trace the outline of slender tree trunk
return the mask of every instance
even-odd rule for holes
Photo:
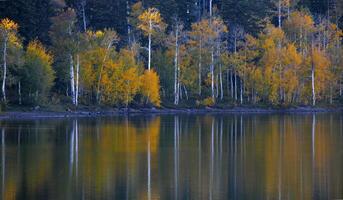
[[[178,45],[179,29],[178,24],[176,24],[175,37],[175,53],[174,64],[175,70],[174,79],[174,104],[177,105],[178,105],[179,101],[179,89],[178,72],[178,55],[179,43]]]
[[[234,93],[235,97],[234,101],[235,100],[236,103],[238,98],[236,97],[238,96],[237,91],[237,76],[236,71],[234,68],[234,79],[235,77],[234,82],[234,88],[235,92]],[[237,55],[237,31],[235,31],[234,36],[234,54]],[[236,67],[234,66],[235,69]]]
[[[290,17],[290,7],[291,5],[290,4],[292,3],[288,2],[287,11],[287,19],[291,18]],[[287,0],[289,1],[291,0]]]
[[[216,87],[215,85],[216,89],[216,100],[219,96],[219,74],[218,74],[214,77],[216,77],[216,81],[215,83]]]
[[[240,104],[243,104],[243,82],[241,77],[240,82]]]
[[[207,9],[206,6],[207,3],[206,2],[208,1],[202,0],[202,12],[203,14],[206,10]]]
[[[201,81],[202,82],[201,78],[202,72],[202,41],[200,38],[200,44],[199,53],[200,51],[199,55],[200,53],[199,58],[199,66],[198,66],[199,68],[198,79],[199,95],[200,97],[202,93]]]
[[[152,22],[150,19],[149,24],[149,42],[148,46],[149,44],[148,51],[149,51],[148,55],[149,53],[148,58],[148,69],[150,72],[151,66],[151,46],[152,40],[151,42],[152,38],[152,32],[151,34],[152,28]]]
[[[183,84],[184,91],[186,96],[186,100],[188,100],[189,96],[188,98],[188,93],[187,89]]]
[[[316,104],[316,100],[315,85],[315,67],[313,59],[313,56],[312,58],[312,66],[311,73],[312,89],[312,105],[315,106]]]
[[[212,47],[211,56],[211,70],[210,68],[211,74],[211,86],[212,96],[213,100],[215,100],[215,96],[214,85],[214,54],[213,49]]]
[[[77,58],[76,73],[76,80],[75,95],[75,105],[78,106],[79,90],[79,79],[80,63],[80,58],[78,53]]]
[[[128,43],[130,47],[131,45],[131,31],[130,20],[129,16],[130,18],[130,5],[129,0],[126,1],[126,5],[127,13],[126,11],[127,17],[127,27],[128,39]]]
[[[342,95],[342,82],[340,77],[339,79],[339,93],[341,97]]]
[[[230,93],[230,88],[229,81],[230,77],[229,76],[229,69],[227,69],[226,72],[226,79],[227,93],[228,97]]]
[[[254,85],[251,89],[251,103],[254,104],[255,103],[255,99],[254,96],[255,98],[254,91]]]
[[[22,103],[22,99],[21,90],[21,81],[19,81],[18,84],[18,91],[19,101],[19,105],[23,104]]]
[[[2,139],[1,144],[1,156],[2,160],[1,158],[2,178],[2,188],[1,190],[2,194],[2,198],[5,199],[5,187],[6,171],[6,157],[5,153],[6,149],[5,132],[5,128],[2,127],[1,130],[1,135]]]
[[[8,38],[5,38],[4,44],[3,55],[3,74],[2,89],[3,101],[6,102],[6,90],[5,92],[6,84],[7,68],[7,46]]]
[[[223,85],[222,70],[222,66],[220,63],[220,72],[219,76],[220,82],[220,99],[223,100],[224,94],[223,89]]]
[[[74,105],[76,104],[75,99],[75,84],[74,69],[73,57],[74,56],[70,55],[70,77],[71,89],[71,93],[72,101]]]
[[[86,0],[84,0],[81,4],[82,9],[82,13],[83,27],[85,33],[87,30],[86,14],[85,9],[86,4]]]
[[[333,104],[333,87],[330,83],[330,104]]]
[[[213,101],[215,101],[214,80],[214,47],[213,47],[214,45],[214,41],[211,41],[212,45],[211,54],[211,71],[210,69],[211,73],[211,85],[212,97]],[[209,0],[209,4],[210,18],[210,26],[212,29],[212,18],[213,14],[212,7],[213,0]]]
[[[38,90],[36,90],[35,95],[35,102],[38,102],[38,98],[39,94]]]
[[[235,82],[234,85],[235,89],[234,87],[235,91],[235,101],[239,100],[238,99],[237,83],[237,77],[238,77],[235,71],[234,74],[234,78]]]
[[[96,98],[96,99],[99,105],[100,103],[100,86],[102,78],[102,73],[104,65],[105,62],[109,53],[111,47],[114,41],[112,41],[114,40],[110,41],[107,48],[106,53],[103,59],[102,63],[100,67],[100,71],[97,85]]]
[[[201,19],[201,14],[202,16],[201,9],[201,0],[198,0],[197,2],[198,6],[197,7],[198,11],[197,15],[198,14],[197,18],[197,22],[199,22]]]
[[[280,29],[282,25],[281,24],[281,19],[282,15],[281,17],[282,12],[281,14],[282,10],[281,12],[282,7],[281,0],[279,0],[278,5],[278,26]]]
[[[233,80],[233,72],[234,71],[230,70],[230,83],[231,89],[230,90],[231,94],[231,98],[234,99],[234,87],[233,83],[234,85]]]
[[[177,77],[178,77],[177,81],[178,79],[177,84],[177,88],[178,90],[177,89],[178,99],[178,104],[180,101],[180,93],[182,92],[181,85],[180,81],[181,73],[180,65],[178,64],[177,68],[178,70]],[[179,52],[179,49],[178,50]],[[188,97],[187,98],[188,100]]]

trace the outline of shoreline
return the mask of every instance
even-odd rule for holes
[[[305,107],[283,108],[264,108],[235,107],[233,108],[201,108],[197,109],[177,108],[174,109],[170,108],[165,108],[159,109],[153,108],[131,109],[133,108],[123,109],[117,109],[93,111],[84,110],[74,111],[11,111],[0,113],[0,120],[23,119],[62,118],[89,117],[107,117],[124,116],[147,115],[162,115],[185,114],[298,114],[321,113],[343,113],[343,107],[335,108],[321,108]]]

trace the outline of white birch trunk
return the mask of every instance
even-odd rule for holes
[[[175,37],[175,53],[174,64],[175,68],[174,81],[174,104],[177,105],[178,105],[179,101],[179,88],[178,65],[178,59],[179,43],[178,45],[179,29],[178,24],[176,24]]]
[[[215,100],[215,96],[214,85],[214,54],[213,49],[212,47],[211,56],[211,65],[210,69],[211,73],[211,86],[212,96],[213,100]]]
[[[109,53],[111,47],[114,41],[112,41],[114,40],[110,41],[107,47],[107,50],[105,55],[103,59],[102,65],[100,67],[100,72],[97,85],[96,99],[99,105],[100,103],[100,86],[102,78],[102,74],[103,68],[105,66],[103,66],[106,60]]]
[[[87,30],[86,14],[85,12],[86,0],[84,0],[84,2],[83,0],[81,4],[82,8],[82,16],[83,24],[84,32],[88,31]]]
[[[224,95],[223,92],[224,94],[223,89],[223,85],[222,70],[222,66],[220,63],[219,81],[220,81],[220,99],[223,100]]]
[[[21,90],[21,81],[19,81],[18,84],[18,89],[19,101],[19,105],[23,104],[22,103],[22,99]]]
[[[129,16],[130,18],[130,5],[129,0],[126,1],[127,13],[126,11],[127,17],[127,27],[128,39],[128,43],[131,47],[131,32],[130,21]]]
[[[234,68],[233,74],[234,72],[234,79],[235,77],[234,82],[234,93],[235,99],[233,100],[237,101],[237,78],[236,71]],[[234,53],[236,56],[237,52],[237,31],[235,31],[234,42]],[[235,66],[233,67],[235,68]]]
[[[240,104],[243,104],[243,82],[241,78],[240,81]]]
[[[316,104],[316,100],[315,85],[315,70],[314,63],[312,63],[311,75],[312,87],[312,105],[315,106]]]
[[[215,75],[216,79],[215,85],[216,93],[216,100],[219,96],[219,74],[217,74]]]
[[[4,42],[3,57],[3,72],[2,89],[3,101],[6,102],[6,90],[5,92],[6,84],[7,68],[7,46],[8,38],[6,37]]]
[[[188,93],[187,89],[183,84],[183,88],[186,96],[186,100],[188,100],[189,96],[188,98]]]
[[[237,84],[237,76],[235,71],[234,74],[234,82],[235,96],[235,101],[237,101],[238,97]]]
[[[234,97],[234,93],[233,78],[233,72],[234,71],[230,70],[230,84],[231,90],[230,88],[231,95],[232,100]]]
[[[148,49],[149,53],[148,58],[148,68],[149,72],[151,68],[151,46],[152,40],[151,42],[152,38],[152,32],[151,34],[152,30],[152,22],[150,19],[149,24],[149,45]]]
[[[199,66],[198,66],[199,68],[198,79],[199,95],[200,97],[201,95],[202,91],[201,84],[202,79],[201,81],[202,67],[202,39],[200,39],[200,42],[199,55],[200,53],[199,58]]]
[[[227,92],[228,97],[230,93],[229,79],[229,69],[227,69],[226,72],[226,80]]]
[[[71,54],[70,57],[70,77],[71,91],[70,89],[71,93],[72,101],[74,105],[76,104],[75,99],[75,85],[74,70],[73,56]]]
[[[75,92],[75,105],[78,106],[79,90],[79,79],[80,63],[80,59],[79,55],[77,55],[77,59],[76,70],[76,77]]]
[[[313,59],[313,46],[312,49],[312,59],[311,57],[312,61],[311,75],[311,79],[312,85],[311,83],[312,89],[312,105],[315,106],[316,104],[316,100],[315,85],[315,67]]]

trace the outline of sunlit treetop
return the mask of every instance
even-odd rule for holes
[[[313,19],[310,15],[305,12],[297,11],[291,13],[289,19],[288,18],[285,22],[285,28],[289,30],[293,29],[294,30],[299,30],[301,29],[305,31],[313,31],[314,27],[314,23]]]
[[[32,57],[38,57],[45,63],[49,65],[52,65],[53,61],[53,57],[45,48],[38,40],[33,40],[35,41],[31,41],[27,47],[27,54],[31,56]]]
[[[17,23],[7,18],[3,19],[2,19],[0,23],[0,27],[1,29],[9,32],[10,31],[17,31],[19,27]]]
[[[146,10],[138,17],[138,18],[140,22],[139,29],[143,30],[143,31],[146,35],[150,34],[154,34],[156,31],[164,29],[165,25],[163,21],[160,13],[158,9],[154,8],[150,8]]]
[[[88,40],[91,41],[95,41],[101,46],[107,48],[111,47],[113,44],[119,41],[119,37],[116,31],[115,31],[111,29],[106,29],[102,30],[92,31],[87,31],[86,34]]]
[[[2,34],[2,37],[9,42],[9,44],[13,45],[13,46],[18,48],[22,47],[21,42],[17,35],[17,32],[19,27],[17,23],[7,18],[0,20],[0,34]]]

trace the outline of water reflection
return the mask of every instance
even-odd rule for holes
[[[207,115],[199,116],[195,115],[103,118],[92,119],[10,121],[0,121],[1,139],[1,199],[7,199],[217,199],[336,199],[343,198],[343,154],[342,147],[343,143],[342,116],[337,114],[310,115]]]

